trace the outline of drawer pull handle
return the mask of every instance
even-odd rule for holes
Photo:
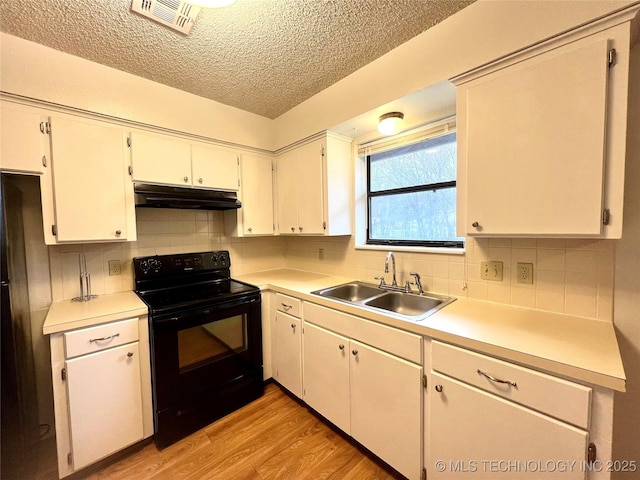
[[[517,383],[512,381],[499,379],[488,374],[479,369],[477,369],[477,373],[484,376],[485,377],[491,381],[498,383],[511,385],[515,388],[517,388]]]
[[[112,335],[100,338],[94,338],[89,340],[90,342],[91,343],[101,341],[105,341],[110,340],[114,338],[119,336],[119,333],[117,333]]]
[[[281,303],[281,304],[285,311],[289,311],[292,307],[292,305],[284,304],[286,303]]]

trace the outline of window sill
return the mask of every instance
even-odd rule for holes
[[[375,245],[369,245],[363,244],[361,245],[355,245],[355,250],[371,250],[386,251],[403,252],[426,253],[439,254],[462,255],[466,252],[464,248],[454,248],[432,247],[406,246]]]

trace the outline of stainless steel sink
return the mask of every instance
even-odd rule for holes
[[[375,297],[364,302],[366,306],[379,308],[399,314],[413,317],[420,316],[442,304],[444,300],[440,298],[430,297],[405,293],[389,292],[385,294]]]
[[[423,320],[441,308],[454,301],[456,298],[429,293],[418,294],[406,292],[392,291],[363,282],[356,281],[334,286],[311,292],[324,297],[329,298],[368,310],[386,314],[403,320],[418,321]]]
[[[351,282],[353,283],[344,284],[327,288],[313,293],[323,296],[351,302],[358,302],[384,293],[383,290],[375,286],[360,282]]]

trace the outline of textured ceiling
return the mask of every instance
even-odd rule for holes
[[[244,110],[271,118],[276,117],[473,2],[468,0],[239,0],[232,6],[219,9],[202,9],[190,33],[186,36],[131,11],[131,0],[1,0],[0,5],[0,29],[4,32]]]

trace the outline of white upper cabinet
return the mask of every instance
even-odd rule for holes
[[[51,143],[55,224],[49,227],[55,237],[55,242],[95,242],[136,240],[135,214],[133,200],[133,189],[127,173],[128,165],[126,157],[126,134],[122,128],[108,124],[78,117],[62,116],[51,116]]]
[[[595,26],[535,47],[455,79],[457,87],[458,137],[458,234],[481,236],[542,236],[618,238],[621,234],[624,174],[629,46],[629,25],[624,23],[613,27]]]
[[[35,108],[3,101],[0,105],[0,170],[21,173],[43,174],[48,167],[49,159],[48,134],[48,118],[45,112]]]
[[[166,135],[154,134],[136,131],[131,133],[131,159],[134,181],[183,186],[191,186],[232,191],[237,191],[239,187],[238,166],[238,156],[235,151],[200,142],[196,143]]]
[[[351,152],[351,139],[330,133],[326,133],[310,142],[288,150],[277,157],[276,176],[278,231],[281,234],[324,235],[351,235],[351,193],[352,189],[351,174],[352,167]]]
[[[251,154],[241,154],[241,186],[240,195],[242,206],[237,212],[238,231],[245,235],[272,235],[274,231],[273,173],[273,158],[263,155]],[[229,213],[235,216],[235,212]]]
[[[192,173],[193,185],[230,191],[237,191],[239,187],[238,159],[238,155],[235,151],[221,148],[202,143],[193,143],[191,147]]]
[[[191,169],[191,148],[189,142],[168,136],[138,132],[131,132],[131,161],[133,169],[132,177],[134,181],[190,186],[192,182]]]

